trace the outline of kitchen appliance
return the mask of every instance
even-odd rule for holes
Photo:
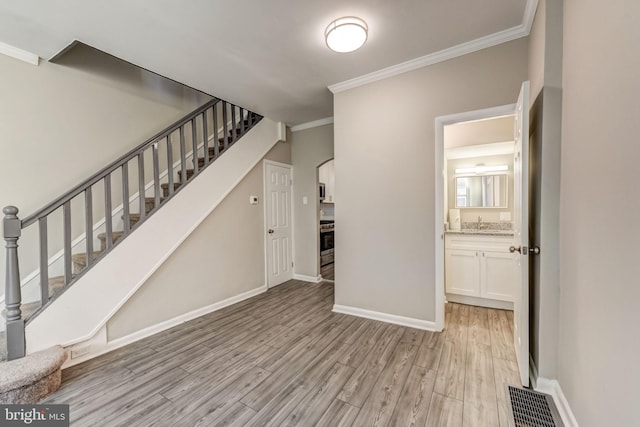
[[[319,199],[321,202],[325,200],[326,194],[326,187],[324,183],[319,183]]]
[[[330,264],[334,262],[334,220],[320,220],[320,255],[321,267]]]

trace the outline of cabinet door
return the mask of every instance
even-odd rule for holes
[[[327,188],[327,197],[329,202],[334,202],[335,188],[335,177],[334,160],[327,163],[328,176],[327,181],[328,179]]]
[[[514,266],[512,254],[499,252],[482,252],[480,257],[481,291],[481,296],[497,300],[509,301],[513,302],[513,294],[518,282],[517,270]]]
[[[446,292],[451,293],[470,296],[480,296],[479,281],[479,267],[477,251],[466,250],[448,249],[446,252],[446,276],[445,280],[446,284]]]

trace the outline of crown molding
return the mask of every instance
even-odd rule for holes
[[[39,56],[35,54],[29,52],[15,47],[2,42],[0,42],[0,53],[13,58],[38,66],[39,64]]]
[[[442,62],[484,49],[521,38],[529,35],[535,15],[538,3],[538,0],[527,0],[525,7],[522,24],[515,27],[448,48],[440,51],[417,58],[348,80],[328,86],[329,90],[335,94],[371,83]]]
[[[335,121],[333,117],[328,117],[326,118],[325,118],[293,126],[290,128],[292,132],[294,132],[312,128],[322,126],[329,124],[331,124]]]
[[[537,9],[539,0],[527,0],[525,7],[525,11],[524,13],[522,26],[526,29],[526,35],[528,36],[531,30]]]

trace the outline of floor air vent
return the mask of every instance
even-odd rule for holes
[[[564,427],[560,417],[551,396],[531,390],[508,386],[508,392],[510,397],[512,418],[515,427]]]

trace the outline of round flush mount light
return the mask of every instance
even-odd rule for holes
[[[355,51],[363,45],[367,39],[368,33],[368,29],[367,25],[362,19],[355,17],[342,17],[331,22],[325,31],[325,37],[327,45],[330,49],[336,52],[343,53]]]

